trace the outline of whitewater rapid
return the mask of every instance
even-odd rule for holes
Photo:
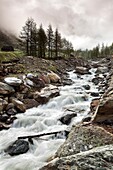
[[[78,77],[76,73],[74,73],[74,71],[69,72],[69,77],[73,82],[73,84],[59,87],[60,89],[60,96],[56,97],[52,99],[46,104],[30,109],[29,109],[23,114],[18,114],[16,115],[18,119],[14,121],[13,125],[12,126],[9,130],[4,130],[0,131],[0,170],[37,170],[46,164],[49,158],[50,159],[51,158],[60,146],[65,140],[65,136],[63,133],[58,135],[59,136],[55,137],[53,136],[55,135],[45,136],[41,139],[35,138],[33,140],[34,145],[30,144],[30,149],[27,153],[12,157],[3,151],[5,149],[15,141],[16,141],[19,136],[32,135],[40,133],[52,132],[55,131],[70,130],[72,126],[72,125],[76,124],[82,120],[88,113],[90,109],[90,103],[93,97],[91,97],[90,92],[98,92],[98,88],[93,84],[91,80],[95,77],[95,73],[96,69],[92,69],[90,70],[91,74],[81,75],[83,76]],[[59,119],[69,111],[70,110],[71,110],[76,113],[77,113],[77,116],[73,118],[70,124],[69,125],[65,125],[60,122]],[[85,90],[83,86],[84,85],[90,85],[90,90]]]

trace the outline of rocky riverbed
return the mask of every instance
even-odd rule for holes
[[[17,119],[16,115],[23,112],[24,113],[27,109],[41,105],[47,103],[50,99],[60,95],[59,86],[70,85],[73,83],[71,79],[70,81],[66,72],[72,70],[77,74],[78,78],[82,79],[81,75],[87,75],[92,73],[88,70],[92,67],[96,69],[96,76],[90,81],[97,86],[99,91],[91,91],[89,92],[93,99],[90,105],[90,111],[88,115],[82,121],[82,122],[72,127],[67,139],[60,147],[51,159],[47,160],[51,162],[41,169],[52,170],[57,169],[61,170],[65,169],[76,169],[80,170],[91,169],[100,169],[104,170],[112,169],[112,156],[113,148],[112,144],[113,138],[112,132],[113,132],[112,126],[113,122],[113,102],[113,87],[112,89],[113,81],[112,58],[102,59],[100,61],[88,63],[76,58],[70,58],[70,63],[68,60],[46,61],[45,59],[37,60],[30,56],[22,58],[24,59],[18,62],[24,67],[27,68],[23,71],[14,73],[6,63],[3,63],[1,70],[2,73],[0,85],[0,113],[1,111],[0,120],[0,130],[9,129],[15,119]],[[72,118],[76,116],[75,111],[67,109],[67,111],[72,113],[61,117],[59,119],[62,123],[67,125],[70,124]],[[83,84],[83,88],[87,91],[91,88],[89,84]],[[29,145],[25,141],[22,145],[24,148],[24,143],[27,147]],[[19,144],[21,146],[21,142],[16,141],[18,142],[13,145]],[[83,101],[87,100],[83,95]],[[30,148],[26,147],[26,152]]]
[[[67,139],[64,143],[58,150],[55,155],[53,160],[47,165],[40,170],[52,170],[56,169],[61,170],[71,169],[84,170],[88,169],[97,170],[112,170],[113,168],[113,114],[113,58],[109,59],[111,60],[104,59],[97,63],[95,63],[95,67],[97,68],[97,75],[94,81],[97,85],[98,84],[102,94],[101,94],[100,98],[94,99],[91,103],[89,118],[84,119],[79,125],[74,126],[69,134]],[[99,74],[101,73],[104,77],[106,79],[104,79],[100,81]]]

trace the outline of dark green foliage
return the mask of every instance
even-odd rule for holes
[[[44,30],[41,24],[40,27],[38,31],[38,57],[43,58],[45,58],[46,47],[47,43],[47,38]]]
[[[53,26],[49,25],[47,31],[47,42],[48,54],[48,58],[50,58],[51,60],[52,56],[53,49],[54,41],[54,37],[52,27]]]
[[[62,39],[61,35],[58,30],[57,28],[54,33],[51,25],[49,25],[47,31],[47,35],[44,30],[41,24],[38,30],[35,22],[32,18],[28,18],[26,22],[24,27],[22,29],[20,37],[20,42],[22,47],[23,47],[22,51],[23,49],[26,53],[26,55],[38,56],[39,57],[49,59],[56,59],[65,57],[69,57],[71,53],[73,50],[72,43],[71,43],[65,39],[66,40]]]

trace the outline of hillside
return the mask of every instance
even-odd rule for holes
[[[19,44],[18,40],[16,36],[10,33],[9,33],[6,31],[0,29],[0,48],[4,45],[11,45],[15,47],[16,48],[17,48]]]

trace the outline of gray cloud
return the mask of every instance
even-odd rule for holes
[[[88,0],[30,0],[32,1],[26,0],[0,0],[0,27],[18,34],[28,17],[33,17],[37,23],[37,25],[43,24],[44,28],[48,28],[46,27],[50,24],[50,22],[53,27],[54,28],[58,27],[60,32],[74,43],[74,46],[77,48],[81,47],[82,48],[88,48],[99,43],[105,42],[106,43],[112,43],[113,27],[112,19],[113,17],[113,0],[92,0],[94,1]]]

